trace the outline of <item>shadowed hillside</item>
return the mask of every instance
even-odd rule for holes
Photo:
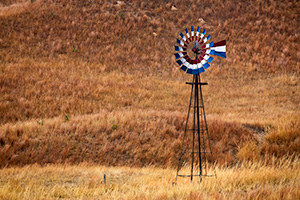
[[[22,1],[4,0],[0,4],[0,166],[29,164],[34,163],[79,163],[83,161],[111,165],[144,166],[150,164],[158,166],[174,166],[180,147],[188,104],[190,88],[184,83],[192,78],[176,68],[173,53],[173,46],[180,32],[191,25],[205,28],[211,35],[214,42],[227,39],[227,59],[215,58],[211,66],[201,77],[210,84],[204,88],[204,99],[208,116],[208,123],[213,145],[213,149],[217,162],[230,165],[239,161],[260,159],[266,155],[285,156],[299,153],[300,145],[300,111],[300,82],[300,52],[299,17],[300,3],[296,1],[266,1],[260,0],[249,2],[204,0],[206,1],[78,1],[48,1],[44,0],[30,1]]]

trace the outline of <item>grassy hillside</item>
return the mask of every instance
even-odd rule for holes
[[[234,111],[245,105],[260,112],[270,112],[268,108],[264,109],[262,104],[271,101],[272,110],[280,108],[280,112],[291,112],[299,103],[299,76],[300,70],[299,61],[300,43],[298,13],[300,6],[298,2],[271,2],[259,1],[251,3],[239,3],[215,1],[192,2],[176,1],[172,3],[160,3],[153,1],[116,2],[104,1],[37,1],[30,3],[26,1],[25,3],[2,6],[0,22],[1,46],[0,52],[1,68],[1,108],[0,123],[22,121],[34,118],[46,118],[58,116],[62,113],[71,114],[83,114],[96,113],[101,109],[141,107],[142,108],[156,106],[141,103],[153,96],[155,100],[162,98],[165,102],[158,109],[170,110],[166,105],[181,97],[187,98],[187,93],[177,90],[177,86],[190,78],[177,69],[172,55],[175,38],[186,27],[191,25],[205,27],[212,36],[214,41],[225,39],[228,41],[228,58],[225,60],[216,58],[210,69],[203,76],[212,86],[206,90],[214,94],[206,97],[213,102],[208,105],[217,104],[217,108],[207,113],[225,113],[229,107]],[[185,109],[186,103],[179,100],[174,110]],[[161,78],[171,83],[167,88],[159,86]],[[140,79],[154,76],[159,82],[154,82]],[[170,10],[173,3],[178,10]],[[164,97],[157,96],[158,93],[166,93]],[[255,97],[255,103],[246,101]],[[120,74],[123,78],[115,76],[111,73]],[[136,91],[137,86],[143,91]],[[220,96],[225,102],[218,100]],[[14,1],[4,1],[8,4]],[[267,113],[264,118],[271,114]]]
[[[182,30],[192,25],[207,29],[214,41],[227,40],[227,59],[214,59],[212,66],[200,78],[210,84],[204,88],[204,97],[209,128],[212,140],[214,155],[218,163],[230,165],[245,160],[258,160],[270,155],[281,157],[287,155],[299,155],[300,143],[300,70],[299,1],[257,1],[247,2],[206,0],[206,1],[75,1],[1,1],[0,14],[0,167],[41,163],[74,163],[87,162],[107,165],[146,166],[150,164],[157,166],[174,167],[180,147],[189,98],[190,88],[184,83],[192,78],[176,68],[173,53],[175,39]]]

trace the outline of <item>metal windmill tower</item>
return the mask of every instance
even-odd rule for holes
[[[185,129],[183,138],[181,154],[180,153],[175,182],[176,183],[178,177],[189,177],[192,183],[194,177],[199,177],[201,182],[203,176],[217,176],[214,167],[214,162],[207,125],[207,120],[206,120],[202,90],[202,86],[209,84],[207,83],[201,82],[200,75],[202,73],[211,65],[209,64],[213,59],[212,54],[221,57],[226,58],[226,42],[225,40],[215,43],[213,42],[207,43],[211,36],[205,36],[206,32],[205,28],[201,34],[199,25],[195,33],[194,28],[195,27],[191,26],[191,35],[186,27],[185,34],[181,33],[180,34],[181,39],[177,39],[177,45],[175,45],[175,54],[176,61],[180,68],[187,73],[193,75],[193,81],[185,83],[191,85],[191,93]],[[182,166],[189,167],[190,165],[190,172],[181,172]],[[209,172],[209,165],[211,165],[213,170]]]

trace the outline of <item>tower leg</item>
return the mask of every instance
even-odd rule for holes
[[[198,152],[199,160],[199,174],[201,179],[202,173],[202,167],[201,152],[201,148],[200,131],[201,128],[200,125],[199,106],[199,85],[200,87],[200,91],[201,89],[201,85],[198,83],[200,83],[199,78],[200,75],[196,75],[195,94],[196,100],[197,106],[196,104],[197,116],[197,127],[198,143],[198,150],[199,154]]]

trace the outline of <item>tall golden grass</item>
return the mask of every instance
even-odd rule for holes
[[[42,167],[38,165],[31,165],[20,168],[13,167],[0,169],[0,199],[155,199],[159,200],[164,199],[285,199],[292,200],[300,198],[300,167],[299,158],[292,160],[286,157],[280,160],[273,158],[270,160],[274,162],[272,166],[262,162],[248,162],[228,168],[229,167],[216,166],[217,178],[203,178],[201,183],[197,180],[190,184],[189,179],[178,179],[177,184],[172,186],[174,179],[175,169],[161,169],[152,167],[140,168],[115,167],[92,166],[85,163],[76,166],[66,165],[49,165]],[[106,177],[106,183],[104,183],[104,174]]]

